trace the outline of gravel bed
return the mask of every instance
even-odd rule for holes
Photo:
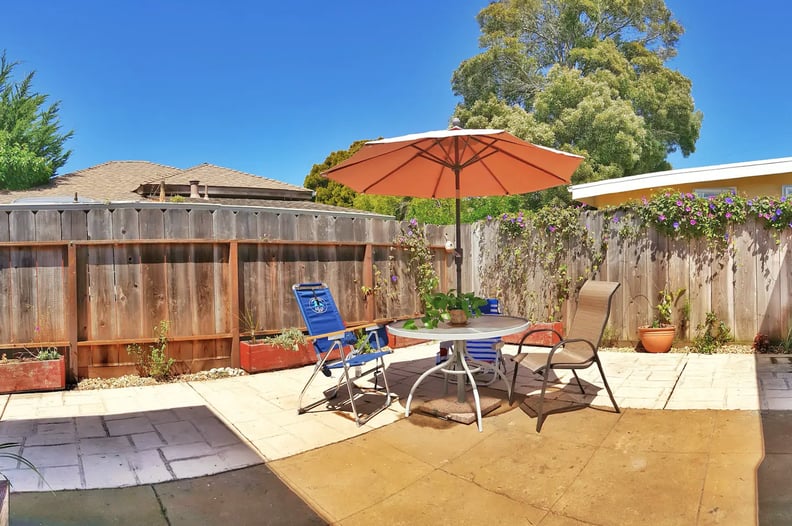
[[[163,383],[202,381],[238,376],[248,375],[244,370],[231,368],[216,368],[207,371],[178,375],[166,380],[160,381],[147,377],[141,377],[137,375],[129,375],[113,378],[94,378],[84,379],[79,382],[75,388],[77,390],[83,390],[106,389],[142,386],[155,385]]]
[[[723,346],[712,354],[754,354],[754,351],[751,345],[730,344],[730,345]],[[637,350],[636,347],[622,346],[617,347],[601,347],[599,350],[609,352],[645,352],[642,350]],[[681,346],[677,347],[672,347],[669,353],[696,353],[696,350],[691,346]]]

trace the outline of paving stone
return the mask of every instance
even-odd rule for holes
[[[171,461],[181,459],[208,456],[216,451],[211,446],[204,442],[196,442],[191,444],[187,444],[171,445],[163,447],[160,450],[167,461]]]
[[[214,447],[221,447],[239,443],[239,438],[224,424],[216,418],[212,417],[193,421],[193,424],[207,443]]]
[[[78,437],[82,438],[103,437],[107,436],[107,432],[104,427],[103,420],[100,416],[92,416],[87,417],[81,417],[76,419],[76,433]]]
[[[80,452],[84,455],[108,454],[132,452],[133,448],[127,436],[121,436],[119,437],[110,437],[88,438],[80,440]]]
[[[40,469],[47,467],[63,466],[74,465],[78,465],[78,457],[76,443],[59,445],[24,447],[22,453],[24,457]]]
[[[82,462],[85,479],[85,487],[89,489],[92,488],[108,488],[128,486],[136,484],[136,479],[133,471],[130,467],[126,457],[120,454],[114,454],[110,455],[87,455],[82,457]]]
[[[171,445],[186,444],[203,441],[204,439],[191,422],[185,421],[174,422],[155,425],[156,429],[164,439],[167,444]]]
[[[109,432],[109,435],[114,436],[136,434],[153,431],[154,429],[146,417],[134,417],[123,419],[105,421]]]
[[[169,463],[171,469],[178,479],[197,477],[221,472],[226,470],[227,463],[217,455],[211,455],[204,457],[174,461]]]
[[[54,467],[39,469],[45,481],[40,483],[41,490],[47,490],[51,489],[56,491],[63,490],[67,490],[80,489],[84,487],[81,477],[79,466],[64,466],[60,467]]]
[[[157,432],[150,432],[149,433],[145,433],[130,435],[134,445],[137,450],[140,451],[159,448],[166,445]]]
[[[157,450],[147,451],[132,453],[126,455],[127,460],[137,479],[139,484],[148,484],[166,481],[175,479],[173,475],[164,462]]]

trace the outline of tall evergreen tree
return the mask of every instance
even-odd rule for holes
[[[65,164],[71,154],[71,150],[64,150],[64,143],[73,136],[73,131],[61,133],[58,113],[60,108],[60,101],[45,107],[48,96],[33,91],[32,83],[35,72],[31,72],[24,76],[21,81],[14,81],[12,76],[19,63],[8,61],[5,50],[0,57],[0,188],[14,190],[29,188],[47,183],[57,170]]]

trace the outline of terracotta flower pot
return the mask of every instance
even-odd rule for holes
[[[467,324],[468,319],[465,311],[461,309],[450,309],[449,311],[450,319],[449,323],[452,325],[462,326]]]
[[[675,334],[675,326],[666,326],[664,327],[640,327],[638,330],[640,342],[646,351],[652,353],[663,353],[668,352],[671,348]]]

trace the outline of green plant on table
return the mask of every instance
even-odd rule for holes
[[[154,329],[156,340],[155,344],[149,346],[149,352],[144,351],[139,344],[134,343],[127,346],[128,353],[135,356],[137,369],[141,377],[151,377],[157,380],[162,380],[170,377],[174,360],[167,355],[167,334],[170,325],[168,321],[162,320]]]
[[[449,321],[451,317],[449,311],[454,310],[462,310],[469,318],[478,316],[481,313],[479,309],[487,303],[485,299],[477,296],[472,293],[458,293],[455,289],[451,289],[447,294],[441,292],[429,294],[424,296],[425,314],[421,319],[425,328],[436,328],[439,323]],[[409,320],[404,324],[404,328],[414,330],[418,328],[414,320]]]
[[[299,329],[294,327],[285,329],[280,333],[274,336],[267,337],[262,339],[262,342],[271,345],[285,349],[295,351],[299,349],[298,345],[307,343],[304,333]]]

